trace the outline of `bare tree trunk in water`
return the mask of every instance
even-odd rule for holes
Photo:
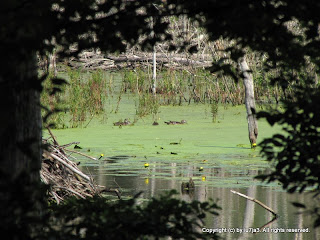
[[[153,46],[153,74],[152,81],[153,79],[152,88],[152,92],[155,97],[156,93],[156,48],[157,47]]]
[[[243,80],[245,88],[245,103],[246,107],[248,124],[249,138],[251,145],[251,147],[255,147],[256,145],[257,138],[258,134],[258,125],[256,117],[256,111],[254,94],[254,90],[253,77],[251,72],[245,59],[241,58],[239,61],[239,67],[243,75]]]
[[[9,57],[8,63],[3,66],[6,69],[0,72],[0,127],[0,168],[1,174],[4,174],[13,179],[18,176],[21,172],[25,171],[34,179],[39,179],[39,172],[41,165],[41,135],[42,127],[40,101],[40,83],[37,74],[37,64],[36,53],[27,55],[13,56]]]

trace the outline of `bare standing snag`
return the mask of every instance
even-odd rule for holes
[[[256,115],[256,111],[254,94],[254,90],[253,77],[251,72],[246,61],[243,56],[239,61],[239,67],[243,76],[243,80],[245,88],[245,103],[247,112],[248,128],[249,134],[249,138],[251,145],[251,147],[255,147],[258,134],[258,125]]]

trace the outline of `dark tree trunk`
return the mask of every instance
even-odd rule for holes
[[[25,171],[33,178],[39,178],[39,172],[41,165],[41,133],[42,129],[41,122],[40,93],[40,83],[37,74],[37,62],[35,54],[31,53],[17,56],[9,56],[4,70],[0,72],[0,109],[1,113],[0,124],[0,147],[1,159],[0,168],[3,173],[13,178],[17,177],[21,172]]]
[[[249,139],[252,147],[256,146],[256,142],[258,134],[258,125],[256,117],[256,111],[254,94],[254,90],[253,77],[251,72],[245,59],[242,57],[239,61],[239,67],[243,75],[243,80],[245,88],[245,102],[247,113],[248,127],[249,135]]]

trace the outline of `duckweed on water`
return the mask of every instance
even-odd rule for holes
[[[186,101],[182,102],[177,105],[163,105],[169,102],[163,98],[170,96],[158,93],[155,98],[144,86],[148,79],[140,80],[147,77],[142,73],[135,75],[129,72],[124,82],[119,78],[115,77],[110,80],[110,75],[100,72],[90,75],[82,75],[78,72],[70,71],[69,76],[70,85],[66,89],[67,95],[61,98],[69,99],[73,106],[70,112],[64,115],[65,125],[69,129],[53,130],[61,144],[78,141],[83,149],[76,149],[100,160],[98,161],[89,160],[77,155],[83,166],[88,166],[100,169],[104,175],[117,176],[143,176],[147,175],[151,178],[176,178],[183,179],[201,173],[206,174],[207,181],[211,179],[217,168],[229,169],[231,173],[236,169],[260,171],[268,165],[259,157],[259,147],[253,151],[249,145],[245,106],[223,106],[216,101],[201,104],[201,103]],[[159,85],[159,89],[167,89],[165,94],[182,91],[182,95],[176,95],[188,99],[193,90],[199,93],[201,80],[194,78],[189,79],[186,73],[182,73],[182,77],[188,78],[186,82],[179,82],[176,73],[166,72],[163,77],[167,80]],[[262,121],[259,125],[259,139],[270,136],[275,132]],[[128,119],[132,124],[125,126],[113,126],[120,119]],[[187,124],[178,124],[168,125],[163,122],[180,122],[186,120]],[[90,105],[88,114],[81,110],[88,108],[84,104]],[[188,89],[188,84],[193,86],[198,85],[190,92]],[[129,157],[123,158],[116,157],[124,155]],[[69,127],[83,126],[77,129]],[[200,88],[208,90],[209,86]],[[233,182],[245,181],[241,179]],[[79,125],[76,119],[81,120]],[[204,169],[199,172],[200,167]],[[149,166],[145,167],[146,162]]]
[[[173,178],[172,171],[176,172],[175,178],[184,179],[191,174],[204,173],[208,182],[216,169],[223,168],[230,172],[241,169],[244,171],[248,169],[257,171],[265,168],[267,164],[260,158],[258,149],[252,150],[248,141],[247,124],[244,106],[234,107],[220,110],[217,119],[221,123],[212,123],[211,117],[205,114],[206,105],[166,106],[161,106],[159,110],[159,126],[152,126],[152,115],[136,122],[134,126],[128,126],[121,128],[113,126],[113,122],[120,118],[133,117],[135,113],[132,109],[134,103],[127,101],[122,103],[118,114],[110,114],[107,120],[102,122],[96,117],[87,128],[66,129],[53,131],[61,144],[76,141],[80,141],[81,151],[98,158],[103,152],[105,161],[93,161],[77,156],[83,164],[99,168],[104,174],[115,176],[143,176],[151,174],[150,178]],[[266,122],[259,122],[260,138],[270,136],[274,130],[269,127]],[[166,125],[165,120],[187,119],[189,123],[182,125]],[[231,183],[246,182],[243,177]],[[114,158],[120,155],[129,156],[125,158]],[[145,168],[145,163],[149,163],[149,167]],[[199,172],[199,167],[203,167],[203,171]],[[180,144],[169,144],[175,142]],[[177,155],[170,154],[176,152]]]

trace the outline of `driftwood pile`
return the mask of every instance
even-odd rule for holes
[[[83,51],[78,58],[72,58],[68,60],[68,65],[74,68],[88,69],[90,70],[101,69],[105,70],[112,69],[119,69],[131,67],[134,68],[138,66],[148,66],[152,65],[153,53],[137,52],[132,53],[130,52],[121,54],[117,56],[109,55],[105,55],[97,51]],[[157,53],[157,58],[156,56],[157,63],[163,66],[178,69],[184,68],[192,66],[193,68],[202,67],[208,67],[212,65],[212,59],[211,55],[207,54],[200,57],[197,55],[180,54],[164,53]]]
[[[74,161],[71,161],[65,151],[65,147],[74,144],[72,143],[67,145],[61,146],[57,143],[56,139],[53,135],[49,128],[49,132],[51,135],[51,139],[43,139],[43,144],[46,146],[46,150],[43,151],[42,163],[42,167],[40,172],[41,180],[46,184],[50,185],[50,195],[53,200],[59,203],[65,199],[66,197],[75,196],[78,198],[82,198],[91,197],[94,195],[99,194],[101,191],[98,186],[94,183],[92,178],[80,171],[77,165]]]

